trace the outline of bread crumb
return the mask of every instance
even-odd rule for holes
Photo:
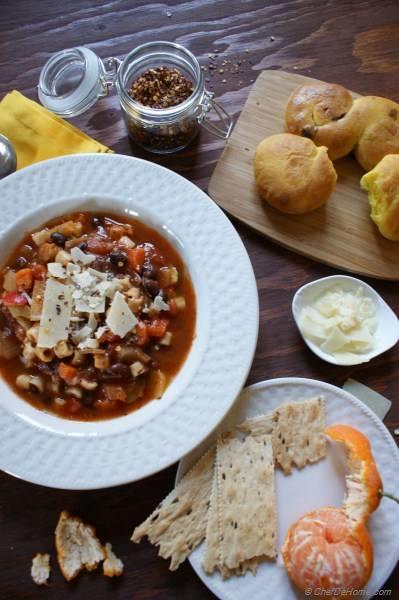
[[[50,555],[47,553],[37,553],[32,560],[31,572],[31,576],[35,584],[40,585],[47,585],[48,580],[50,576]]]
[[[104,548],[106,557],[103,563],[103,572],[105,576],[110,577],[119,576],[123,574],[124,569],[124,565],[122,561],[118,558],[112,550],[112,546],[110,543],[106,543]]]
[[[99,563],[105,559],[105,552],[103,547],[96,535],[95,529],[91,526],[86,524],[78,517],[72,516],[66,511],[62,511],[55,531],[55,542],[58,562],[62,573],[67,581],[74,579],[82,569],[93,570],[97,567]]]

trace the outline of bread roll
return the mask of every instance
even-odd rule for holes
[[[360,182],[362,188],[368,192],[369,200],[371,208],[371,217],[384,237],[390,240],[399,241],[399,154],[391,154],[385,156],[375,167],[374,169],[364,175]]]
[[[393,101],[385,98],[374,96],[366,96],[358,99],[358,108],[362,114],[362,121],[366,121],[355,150],[355,156],[360,165],[367,171],[375,167],[383,157],[389,154],[399,154],[399,105]]]
[[[373,168],[385,155],[399,153],[399,105],[391,100],[376,96],[366,96],[353,100],[350,92],[340,85],[318,82],[298,87],[290,96],[286,107],[285,118],[287,131],[299,135],[311,138],[319,146],[327,146],[330,159],[335,160],[344,156],[354,150],[356,158],[361,166],[367,171]]]
[[[353,99],[349,91],[337,84],[318,82],[302,86],[294,90],[287,103],[285,115],[286,128],[288,132],[310,138],[318,146],[327,146],[330,159],[335,160],[344,156],[353,150],[363,129],[366,116],[363,111],[358,110],[357,101]]]
[[[257,147],[254,160],[254,168],[256,183],[261,197],[274,207],[285,213],[294,214],[303,214],[318,208],[324,204],[334,189],[337,177],[333,164],[329,158],[325,147],[318,147],[309,139],[286,133],[273,135],[264,139]]]

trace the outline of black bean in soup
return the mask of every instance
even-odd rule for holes
[[[143,280],[143,284],[148,294],[153,298],[154,298],[158,295],[160,290],[160,286],[158,281],[154,279],[150,279],[144,278]]]
[[[129,378],[131,373],[129,368],[126,364],[120,363],[115,363],[108,369],[102,371],[99,374],[100,379],[122,379]]]
[[[51,238],[52,242],[56,244],[57,246],[64,247],[67,240],[66,236],[61,233],[57,232],[53,232],[51,235]]]
[[[18,268],[22,268],[28,265],[29,264],[28,260],[24,257],[21,256],[16,259],[16,265]]]
[[[83,396],[81,401],[84,407],[92,407],[94,404],[96,400],[96,396],[91,393],[87,393],[87,391]]]
[[[157,269],[150,263],[148,263],[144,265],[143,273],[143,277],[150,279],[154,279],[155,278],[157,274]]]
[[[121,268],[125,266],[127,262],[127,256],[124,252],[112,251],[110,255],[110,262],[115,266],[119,268]]]

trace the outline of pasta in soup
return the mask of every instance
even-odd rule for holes
[[[69,419],[92,420],[121,416],[139,408],[150,400],[161,398],[167,386],[179,370],[188,354],[195,334],[196,306],[194,292],[190,277],[181,258],[173,246],[158,232],[135,219],[120,218],[114,215],[80,212],[54,219],[39,230],[28,233],[12,254],[0,274],[0,369],[5,380],[26,400],[36,407]]]

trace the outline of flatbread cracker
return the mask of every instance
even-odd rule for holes
[[[275,421],[274,416],[274,412],[270,412],[270,413],[247,419],[241,423],[235,428],[240,431],[249,434],[254,437],[263,437],[272,433],[274,428]]]
[[[221,563],[220,554],[220,546],[222,539],[222,535],[219,530],[219,511],[217,485],[216,467],[215,467],[207,522],[205,549],[204,555],[202,561],[202,566],[206,573],[211,574],[218,569],[225,580],[234,575],[243,575],[252,565],[252,561],[245,561],[236,569],[229,569]]]
[[[276,558],[276,507],[274,481],[274,460],[271,440],[267,438],[261,443],[256,442],[251,436],[242,441],[236,438],[218,441],[217,454],[217,472],[221,530],[223,534],[220,555],[222,563],[230,569],[237,569],[244,561],[257,557],[266,556],[270,558]]]
[[[236,427],[237,429],[252,436],[259,441],[273,433],[273,451],[276,462],[283,470],[285,474],[290,474],[293,465],[302,469],[306,464],[315,462],[326,456],[326,443],[324,431],[325,427],[325,412],[324,401],[322,397],[315,398],[295,403],[285,404],[271,412],[257,417],[247,419]]]
[[[202,565],[206,573],[210,574],[214,572],[215,569],[219,568],[220,562],[220,547],[221,535],[219,531],[219,523],[218,514],[219,510],[218,505],[217,478],[215,465],[210,499],[210,503],[207,518],[205,551],[202,561]]]
[[[208,518],[205,553],[203,560],[203,569],[210,574],[217,568],[224,578],[234,575],[242,575],[249,569],[255,572],[258,564],[263,558],[276,558],[276,508],[274,482],[274,464],[271,437],[267,438],[260,443],[248,436],[243,442],[229,434],[218,439],[215,472],[210,506]]]
[[[170,570],[176,570],[192,551],[201,543],[205,536],[208,510],[213,478],[215,447],[212,447],[183,478],[172,492],[168,495],[148,518],[134,530],[131,540],[136,543],[140,542],[143,536],[147,536],[150,543],[159,547],[159,555],[164,558],[171,558]]]
[[[286,474],[291,474],[292,464],[301,469],[308,463],[313,463],[326,456],[326,438],[324,433],[325,425],[325,411],[324,400],[321,396],[301,402],[285,404],[274,411],[275,425],[273,432],[273,448],[275,459]]]

